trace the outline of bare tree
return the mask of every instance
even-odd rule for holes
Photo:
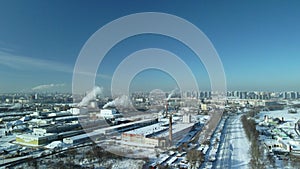
[[[204,155],[201,151],[192,149],[193,150],[191,150],[188,152],[186,157],[189,162],[190,162],[191,166],[191,168],[195,168],[197,163],[197,162],[202,163],[204,160]]]

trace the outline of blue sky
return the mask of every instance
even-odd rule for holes
[[[300,44],[300,12],[299,8],[300,2],[296,1],[267,0],[261,1],[146,1],[57,1],[0,1],[0,92],[29,91],[33,88],[41,85],[61,87],[61,90],[71,90],[73,68],[80,50],[91,35],[101,27],[113,20],[126,15],[141,12],[160,12],[169,13],[183,18],[194,24],[205,33],[214,45],[223,63],[229,90],[266,90],[270,91],[293,90],[300,90],[299,74],[300,52],[299,48]],[[102,75],[97,78],[96,84],[109,88],[111,77],[115,68],[126,56],[135,51],[145,48],[155,47],[169,50],[181,57],[189,66],[196,77],[201,89],[205,90],[209,88],[209,81],[208,76],[202,64],[190,49],[173,39],[156,35],[138,35],[124,40],[111,49],[101,64],[98,72]],[[165,73],[155,70],[149,70],[138,74],[132,82],[132,88],[138,90],[160,88],[164,90],[170,90],[176,86],[174,79]]]

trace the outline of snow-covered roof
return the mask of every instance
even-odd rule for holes
[[[62,145],[64,144],[60,141],[54,141],[44,147],[51,149],[52,149],[60,147],[64,146]]]
[[[129,134],[142,135],[146,137],[146,136],[160,132],[165,130],[169,128],[167,127],[165,127],[160,124],[162,123],[158,123],[144,127],[136,129],[126,132],[124,133]]]
[[[172,125],[172,132],[175,133],[176,133],[191,127],[194,126],[194,123],[176,123]],[[162,132],[164,133],[160,133],[160,134],[156,136],[159,137],[165,137],[169,135],[169,133],[167,132]]]

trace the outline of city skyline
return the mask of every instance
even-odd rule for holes
[[[300,91],[300,83],[297,79],[299,72],[299,52],[297,48],[300,44],[300,37],[298,20],[300,12],[297,8],[300,2],[294,1],[256,1],[227,3],[223,2],[217,3],[204,1],[189,3],[177,1],[167,1],[156,3],[132,1],[127,3],[120,1],[105,2],[91,1],[87,3],[76,1],[72,3],[58,1],[53,3],[35,1],[25,2],[8,2],[1,2],[0,11],[0,76],[2,77],[0,85],[0,93],[38,91],[54,89],[60,91],[71,91],[72,75],[75,63],[81,49],[90,36],[100,28],[111,21],[123,16],[140,12],[160,12],[172,14],[185,19],[192,23],[205,33],[215,47],[224,66],[228,90],[253,91]],[[201,90],[209,90],[210,85],[208,76],[204,66],[194,53],[186,46],[173,39],[157,35],[139,35],[123,40],[110,50],[99,67],[96,81],[96,85],[105,87],[103,88],[109,91],[112,76],[119,63],[128,55],[138,50],[146,48],[159,48],[171,51],[181,58],[190,68],[195,76]],[[159,88],[168,91],[177,87],[175,80],[164,72],[157,70],[148,70],[139,73],[132,82],[131,87],[136,90],[151,90]],[[157,83],[150,84],[153,80]]]

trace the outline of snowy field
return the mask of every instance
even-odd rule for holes
[[[287,121],[295,123],[300,119],[299,113],[288,113],[288,109],[283,109],[285,110],[268,111],[263,111],[259,113],[259,116],[260,120],[263,120],[265,115],[267,115],[269,117],[277,118],[281,119],[283,117],[285,121]]]

